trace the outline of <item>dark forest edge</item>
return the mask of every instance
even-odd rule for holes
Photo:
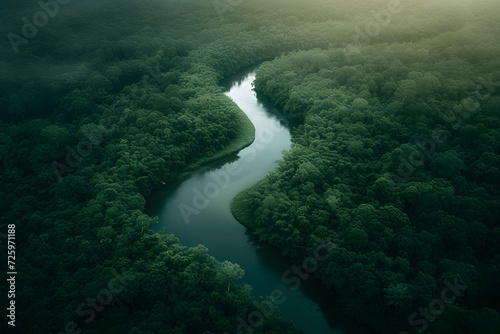
[[[371,10],[384,9],[388,1],[376,1],[368,6],[362,0],[339,3],[318,0],[315,6],[303,1],[245,1],[217,10],[212,1],[102,1],[70,2],[14,52],[6,38],[0,49],[0,101],[2,108],[0,128],[2,233],[10,223],[16,225],[19,276],[17,302],[19,306],[16,333],[56,333],[81,330],[87,333],[236,333],[238,318],[256,310],[250,286],[235,284],[244,274],[237,264],[217,262],[204,246],[185,248],[175,237],[152,232],[149,227],[158,221],[144,214],[145,197],[186,170],[221,153],[242,136],[241,111],[223,94],[218,82],[239,69],[296,50],[335,50],[352,42],[357,23],[365,23]],[[383,44],[411,43],[461,29],[467,24],[469,8],[444,9],[435,4],[406,4],[413,9],[397,17],[370,43]],[[449,260],[450,272],[468,273],[461,278],[472,284],[460,301],[472,305],[472,292],[487,287],[495,294],[487,298],[483,292],[470,315],[476,317],[474,322],[498,327],[497,305],[490,305],[489,311],[478,310],[498,295],[498,282],[473,285],[476,271],[460,259]],[[287,110],[303,118],[304,126],[295,138],[299,140],[307,132],[309,99],[299,95],[291,99],[282,82],[266,94],[279,104],[293,100]],[[22,35],[22,15],[30,19],[40,8],[9,2],[4,10],[11,13],[1,24],[2,37],[12,32]],[[500,239],[498,229],[484,237],[491,225],[482,218],[475,220],[478,230],[473,243],[488,260]],[[254,333],[298,333],[292,323],[272,315]],[[368,310],[355,286],[346,290],[355,306],[345,305],[354,317],[367,322],[358,315]],[[483,217],[499,213],[489,201],[498,189],[484,186],[476,206],[489,210]],[[296,75],[305,76],[334,65],[322,51],[304,54],[318,60],[318,64]],[[435,323],[447,326],[465,311],[457,301]],[[397,283],[403,279],[398,270],[410,271],[404,253],[392,268]],[[433,275],[422,277],[431,287],[418,296],[428,304],[434,297]],[[348,238],[361,254],[367,245],[356,244],[359,235],[372,245],[359,227]],[[337,208],[344,218],[363,197],[354,193],[344,208]],[[285,252],[296,258],[307,250],[289,250],[303,240],[292,240],[281,245]],[[338,289],[335,278],[346,274],[321,271],[323,281]],[[485,155],[478,168],[498,169],[498,159]],[[266,65],[259,74],[258,88],[266,90],[265,73],[275,65]],[[378,289],[379,314],[386,315],[390,311]],[[491,277],[498,277],[498,255],[490,260]],[[328,222],[322,232],[328,238],[342,236],[343,230],[333,233]],[[351,268],[354,279],[371,271],[358,265]],[[395,306],[407,297],[394,288]],[[282,167],[260,185],[279,179]],[[499,98],[491,96],[489,107],[492,111]],[[487,120],[484,128],[498,127],[494,120]],[[258,215],[267,215],[268,206],[264,202]],[[471,92],[470,84],[464,85],[460,96]],[[292,151],[283,164],[289,164],[296,151]],[[358,100],[361,114],[367,104]],[[278,244],[257,228],[262,237]],[[383,77],[373,81],[377,90]],[[372,208],[357,209],[372,215]],[[260,196],[247,205],[257,206]],[[345,256],[362,256],[351,250]],[[315,212],[314,219],[328,219]],[[448,240],[455,248],[461,241]],[[479,72],[488,73],[491,63]],[[489,15],[483,15],[485,30]],[[423,273],[435,268],[429,263]],[[473,63],[481,68],[482,58]],[[489,143],[498,143],[498,137],[493,137]],[[466,52],[476,58],[473,48]],[[446,179],[440,189],[448,187]],[[282,92],[283,101],[275,96]]]

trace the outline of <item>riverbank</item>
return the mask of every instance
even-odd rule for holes
[[[237,106],[237,121],[239,125],[239,130],[236,137],[228,143],[225,148],[217,152],[215,155],[207,157],[202,158],[184,168],[183,173],[195,170],[211,162],[236,154],[243,149],[247,147],[253,143],[255,139],[255,128],[253,124],[246,114]]]
[[[241,191],[235,195],[230,204],[230,209],[232,214],[237,221],[249,229],[256,234],[256,227],[252,213],[252,209],[247,205],[245,204],[248,197],[248,193],[252,188],[257,187],[259,183],[263,182],[265,178],[260,180],[256,183],[249,187]]]

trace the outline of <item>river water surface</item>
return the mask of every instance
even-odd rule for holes
[[[292,265],[289,258],[282,256],[280,250],[258,240],[251,232],[234,218],[230,210],[231,200],[237,193],[258,181],[277,166],[276,161],[282,158],[281,152],[290,148],[290,129],[292,122],[286,118],[280,110],[264,97],[258,96],[253,89],[252,85],[255,75],[252,69],[247,69],[223,81],[226,93],[245,113],[255,126],[256,134],[254,143],[240,151],[237,155],[208,164],[204,167],[185,175],[152,196],[148,201],[146,210],[148,214],[159,217],[159,224],[154,229],[165,228],[166,233],[174,234],[184,246],[204,245],[210,250],[210,254],[220,261],[230,261],[238,264],[246,271],[242,282],[252,285],[254,296],[267,296],[275,289],[283,290],[286,301],[279,306],[283,317],[293,320],[296,325],[308,334],[338,333],[355,334],[375,333],[371,329],[357,324],[342,313],[337,304],[335,294],[324,288],[318,280],[312,276],[305,280],[301,280],[300,288],[294,291],[282,281],[282,276]],[[235,333],[238,325],[235,321]]]

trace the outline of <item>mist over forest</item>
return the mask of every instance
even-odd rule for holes
[[[238,152],[255,141],[254,126],[242,110],[225,92],[224,80],[251,67],[255,73],[254,92],[291,118],[291,148],[283,151],[275,169],[227,202],[233,216],[247,229],[249,243],[276,249],[298,268],[293,277],[283,272],[283,284],[292,290],[310,275],[335,296],[326,304],[342,309],[342,317],[375,333],[426,334],[500,333],[500,23],[500,2],[493,0],[348,0],[77,0],[22,1],[4,0],[0,32],[0,240],[5,260],[2,290],[2,333],[63,333],[198,334],[241,333],[248,334],[307,333],[281,308],[279,294],[259,296],[245,279],[249,269],[238,263],[216,259],[206,245],[188,246],[167,228],[158,229],[158,217],[146,213],[146,205],[156,193],[170,191],[182,176],[224,157],[235,160]],[[337,328],[328,312],[320,312],[333,333],[362,333],[350,327]]]

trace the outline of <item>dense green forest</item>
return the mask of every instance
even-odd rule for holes
[[[376,43],[360,45],[354,52],[336,49],[293,52],[261,66],[257,72],[256,87],[302,122],[294,134],[293,145],[278,168],[257,185],[239,194],[233,206],[238,218],[257,232],[260,237],[279,247],[298,261],[310,252],[315,238],[329,239],[336,244],[331,261],[320,264],[319,276],[326,285],[340,292],[340,301],[352,316],[375,325],[382,331],[387,325],[376,320],[396,316],[394,330],[435,333],[497,333],[500,329],[499,277],[500,213],[500,159],[498,155],[500,139],[500,56],[498,25],[486,10],[498,14],[499,5],[469,9],[454,19],[461,27],[419,39],[394,41],[381,33]],[[461,286],[453,304],[428,306],[447,286],[445,280]],[[431,308],[430,315],[419,313],[419,307]]]
[[[234,215],[264,239],[298,262],[317,247],[317,237],[334,241],[333,258],[321,264],[316,276],[339,293],[340,302],[350,316],[383,332],[494,333],[500,328],[499,181],[500,45],[497,20],[500,7],[496,1],[401,1],[198,0],[6,1],[0,29],[0,164],[1,245],[7,251],[7,233],[14,223],[17,279],[15,327],[8,325],[5,316],[0,328],[17,333],[236,333],[240,317],[252,312],[263,299],[252,294],[251,286],[237,283],[245,273],[237,263],[217,262],[203,245],[188,249],[175,236],[150,230],[157,220],[143,213],[147,197],[183,172],[209,160],[236,152],[253,141],[252,125],[219,86],[222,79],[242,68],[265,61],[257,73],[256,88],[290,113],[300,124],[293,133],[293,146],[275,172],[234,199]],[[445,280],[455,285],[456,299],[437,315],[418,315],[409,323],[409,316],[442,295]],[[279,317],[277,311],[252,333],[299,333],[292,322]],[[9,308],[6,296],[1,305]]]

